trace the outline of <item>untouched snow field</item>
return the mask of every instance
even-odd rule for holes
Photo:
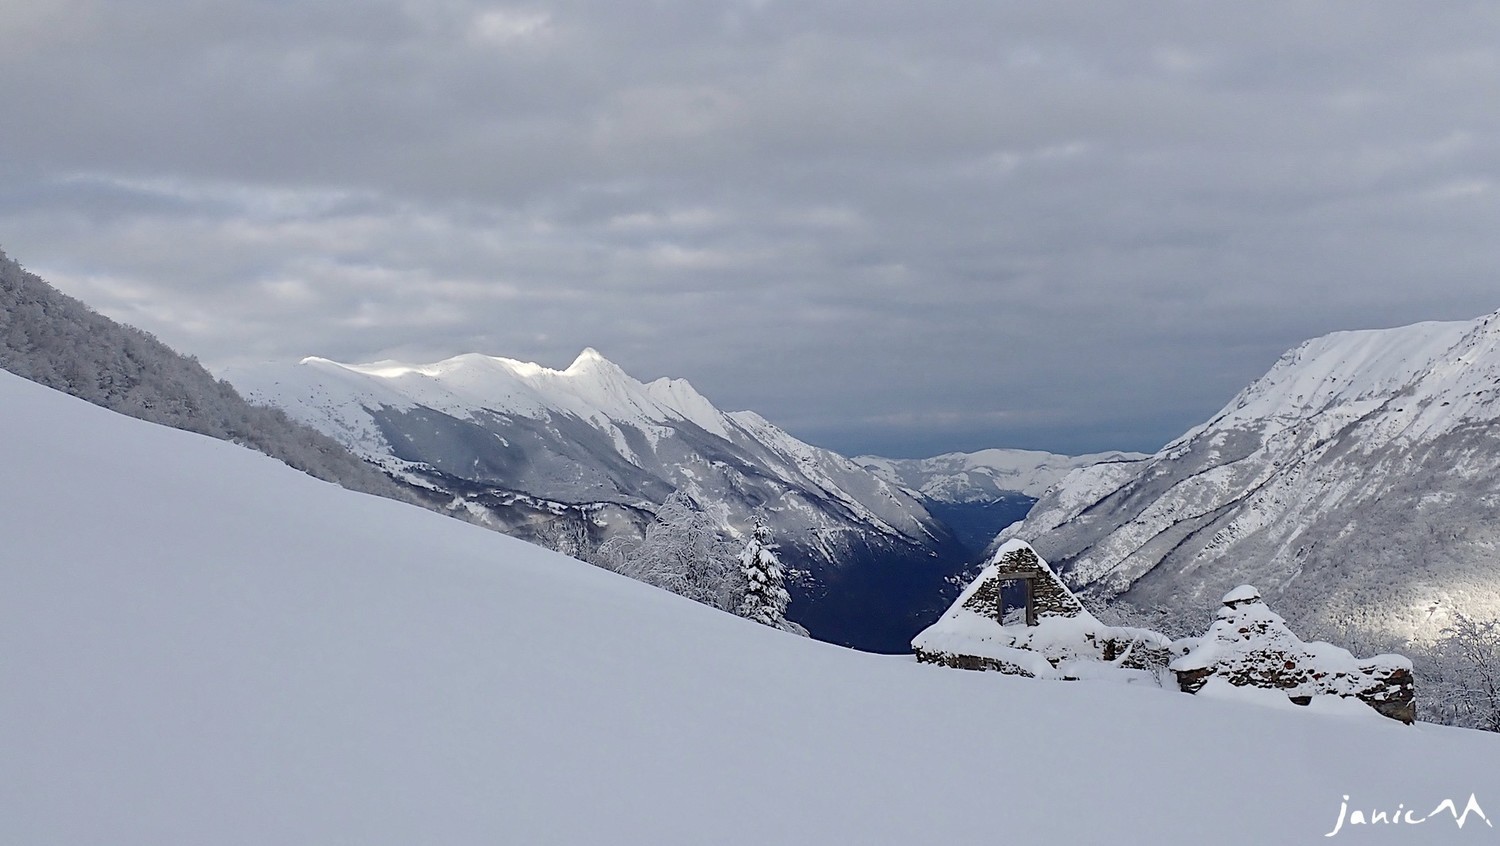
[[[0,844],[487,844],[1498,843],[1500,832],[1472,814],[1461,831],[1446,813],[1417,825],[1347,825],[1330,839],[1345,794],[1351,809],[1427,812],[1449,797],[1461,809],[1472,793],[1491,818],[1500,817],[1500,736],[1093,683],[1042,682],[949,670],[833,647],[767,629],[456,520],[320,483],[246,449],[124,418],[0,372]]]

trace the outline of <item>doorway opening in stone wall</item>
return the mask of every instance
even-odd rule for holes
[[[1000,619],[1003,626],[1035,625],[1035,614],[1031,591],[1031,579],[1015,578],[1003,580],[1000,584]]]

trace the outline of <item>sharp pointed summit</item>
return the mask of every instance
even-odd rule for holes
[[[571,374],[603,370],[623,373],[624,371],[593,347],[585,347],[575,358],[573,362],[563,372]]]

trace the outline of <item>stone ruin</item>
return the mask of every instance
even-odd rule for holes
[[[1195,694],[1215,677],[1238,687],[1255,687],[1283,690],[1294,703],[1306,705],[1317,695],[1333,695],[1360,699],[1382,715],[1410,724],[1415,720],[1414,687],[1411,662],[1403,656],[1383,655],[1361,661],[1346,650],[1324,642],[1302,642],[1287,627],[1284,620],[1265,605],[1256,589],[1246,584],[1226,594],[1217,619],[1202,638],[1193,638],[1186,653],[1169,664],[1182,691]]]
[[[1318,695],[1359,699],[1384,716],[1409,724],[1415,720],[1414,691],[1410,660],[1391,654],[1363,660],[1332,644],[1300,641],[1287,627],[1283,619],[1269,610],[1254,587],[1242,586],[1226,595],[1217,619],[1203,636],[1173,641],[1149,629],[1105,625],[1095,618],[1028,544],[1013,540],[1004,544],[940,619],[912,639],[917,661],[961,669],[994,671],[1027,677],[1069,680],[1096,679],[1172,687],[1195,694],[1215,679],[1233,686],[1283,690],[1292,703],[1307,705]]]
[[[1030,677],[1073,679],[1110,676],[1122,681],[1157,684],[1171,657],[1168,638],[1146,629],[1107,626],[1092,616],[1028,544],[1012,540],[1001,547],[942,617],[912,640],[918,661],[962,669],[991,670]]]

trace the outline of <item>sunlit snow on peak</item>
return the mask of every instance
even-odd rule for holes
[[[585,347],[578,355],[565,372],[572,373],[580,372],[590,367],[602,364],[613,366],[614,365],[593,347]]]

